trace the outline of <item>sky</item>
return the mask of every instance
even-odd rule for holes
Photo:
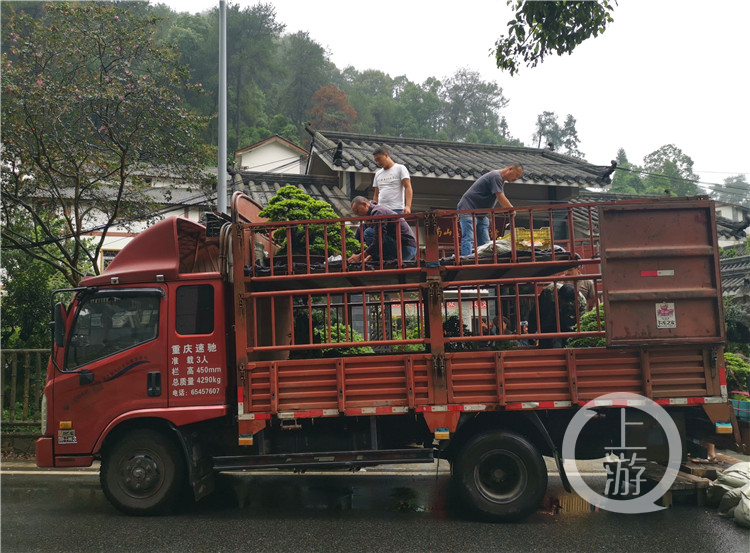
[[[330,0],[264,0],[275,7],[278,21],[286,25],[285,32],[308,31],[311,37],[328,50],[331,60],[340,69],[352,64],[357,70],[378,69],[394,77],[402,74],[415,83],[430,77],[451,77],[459,67],[478,71],[484,80],[498,83],[510,104],[500,113],[506,117],[511,135],[530,145],[537,117],[544,111],[556,112],[561,125],[569,113],[575,118],[581,149],[590,163],[607,166],[622,147],[631,163],[642,165],[644,156],[667,144],[674,144],[694,161],[693,169],[703,183],[721,183],[727,177],[743,173],[750,180],[750,122],[750,97],[746,83],[748,79],[750,0],[658,0],[620,0],[613,13],[614,21],[601,36],[587,40],[569,55],[549,57],[535,68],[524,67],[512,77],[496,68],[490,49],[506,29],[513,12],[504,0],[464,0],[460,2],[441,0],[378,0],[374,2]],[[219,0],[160,0],[176,11],[201,12],[219,5]],[[234,0],[242,7],[254,5],[256,0]]]

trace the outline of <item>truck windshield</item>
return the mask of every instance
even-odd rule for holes
[[[110,294],[102,295],[95,294],[83,300],[79,306],[72,330],[66,361],[66,369],[72,370],[94,361],[133,347],[156,338],[158,331],[160,298],[152,293],[139,294],[129,291],[128,295],[118,296]]]

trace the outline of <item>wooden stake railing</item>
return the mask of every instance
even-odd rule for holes
[[[40,420],[41,414],[41,400],[46,377],[46,366],[49,355],[49,349],[2,349],[0,353],[0,374],[2,378],[2,403],[3,409],[2,424],[22,426],[24,422],[36,422]],[[21,405],[20,413],[17,413],[17,404]]]

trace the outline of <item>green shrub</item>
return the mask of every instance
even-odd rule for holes
[[[397,345],[393,347],[393,352],[424,352],[426,349],[424,344],[405,344],[403,345]],[[421,339],[420,329],[416,321],[408,320],[406,334],[406,339]]]
[[[748,378],[750,375],[750,365],[740,357],[730,352],[725,352],[724,356],[725,360],[726,370],[727,386],[729,392],[746,392],[750,391],[748,387]]]
[[[604,324],[604,305],[600,304],[598,310],[598,319],[597,316],[597,310],[593,309],[583,314],[580,319],[581,329],[582,332],[599,331],[598,321],[601,321],[602,329]],[[588,347],[602,347],[606,346],[606,340],[604,336],[598,337],[586,337],[572,338],[568,340],[567,347],[571,348]]]
[[[334,344],[337,342],[359,342],[363,341],[363,337],[353,329],[340,323],[331,326],[330,333],[330,343]],[[320,351],[322,357],[329,357],[350,356],[365,355],[374,353],[373,348],[368,346],[361,346],[359,347],[348,347],[344,348],[340,347],[325,348]],[[318,328],[313,329],[314,343],[329,343],[329,332],[327,328]]]

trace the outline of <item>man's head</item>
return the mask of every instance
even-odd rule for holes
[[[512,163],[512,164],[501,170],[501,176],[505,182],[512,182],[516,180],[522,176],[524,171],[522,164],[517,162]]]
[[[388,169],[394,165],[394,163],[390,156],[389,150],[386,147],[382,146],[373,151],[373,157],[375,161],[378,166],[384,169]]]
[[[370,206],[370,200],[362,196],[356,196],[352,201],[351,206],[352,210],[356,215],[361,216],[366,216],[369,210]]]

